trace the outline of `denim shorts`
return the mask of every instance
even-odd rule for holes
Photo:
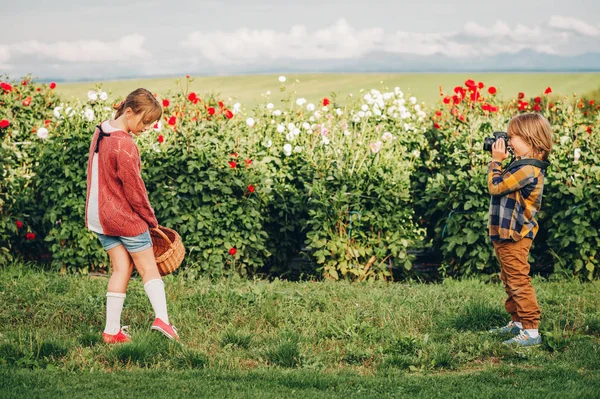
[[[110,236],[95,232],[102,245],[106,251],[108,251],[120,245],[124,245],[126,250],[131,253],[132,252],[139,252],[152,247],[152,242],[151,237],[148,230],[143,233],[139,235],[131,237],[117,236]]]

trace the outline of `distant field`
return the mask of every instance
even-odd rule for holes
[[[338,93],[340,101],[350,93],[358,94],[361,89],[382,88],[399,86],[405,93],[416,96],[419,101],[430,103],[439,100],[439,87],[442,86],[446,92],[451,92],[455,85],[463,84],[466,78],[484,82],[486,86],[493,85],[499,89],[499,95],[505,98],[515,97],[518,92],[524,92],[528,96],[537,95],[551,85],[553,92],[563,95],[577,94],[582,95],[600,89],[600,73],[462,73],[384,74],[367,73],[363,74],[286,74],[288,92],[280,92],[281,85],[278,81],[278,75],[255,75],[196,77],[189,87],[198,94],[219,93],[223,99],[231,98],[247,106],[264,101],[262,95],[270,89],[270,101],[275,102],[285,97],[290,90],[295,90],[298,95],[314,102],[334,92]],[[107,91],[113,92],[115,97],[122,97],[137,87],[145,87],[156,93],[162,94],[177,90],[175,77],[163,78],[74,83],[60,83],[56,90],[68,98],[87,99],[87,91],[99,84]]]

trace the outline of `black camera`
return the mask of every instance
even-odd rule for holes
[[[505,141],[505,145],[506,151],[510,151],[508,144],[508,137],[506,132],[494,132],[493,135],[495,137],[488,137],[484,138],[483,146],[483,150],[486,151],[491,152],[492,150],[492,146],[497,140],[502,139]]]

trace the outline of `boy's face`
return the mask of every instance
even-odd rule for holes
[[[518,157],[525,156],[531,156],[532,152],[531,146],[524,141],[520,136],[512,135],[508,134],[509,139],[508,144],[513,150],[514,155]]]

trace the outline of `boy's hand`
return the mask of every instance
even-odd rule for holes
[[[509,156],[507,151],[506,146],[505,140],[501,139],[497,139],[492,146],[492,155],[493,161],[499,162],[501,163]]]

